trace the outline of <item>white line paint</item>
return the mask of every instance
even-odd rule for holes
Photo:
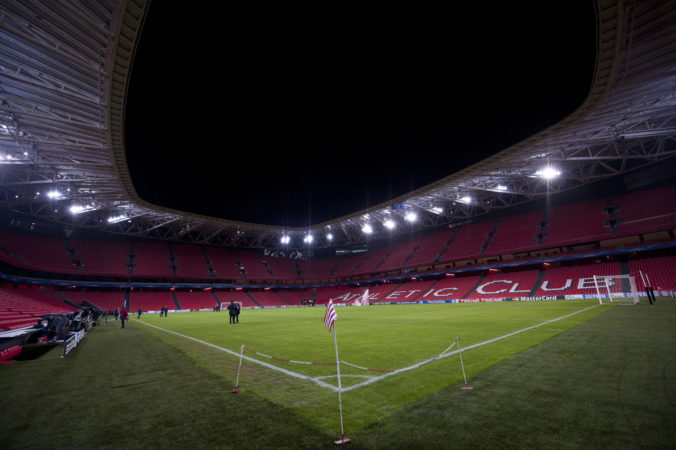
[[[247,356],[241,355],[242,358],[246,360],[273,370],[281,372],[287,375],[315,383],[322,387],[338,392],[338,388],[330,384],[324,382],[319,379],[278,367],[273,365]],[[141,321],[136,321],[136,323],[142,323],[146,325],[168,333],[176,335],[192,341],[197,342],[210,347],[230,354],[239,358],[241,354],[205,341],[170,330],[166,329]]]
[[[462,350],[456,350],[440,355],[439,359],[454,355],[461,351],[465,352],[469,350],[493,343],[536,328],[561,320],[568,318],[575,315],[600,306],[601,305],[595,305],[572,313],[534,325],[499,337],[488,340],[462,348]],[[370,384],[390,376],[417,368],[423,363],[416,363],[416,364],[378,376],[376,376],[364,382],[344,388],[343,391],[347,391]]]
[[[463,352],[499,341],[516,335],[531,330],[565,319],[586,311],[599,307],[600,305],[594,305],[554,319],[553,319],[509,333],[504,335],[462,348]],[[338,392],[338,388],[320,380],[328,377],[312,377],[295,372],[246,356],[242,355],[242,358],[248,361],[285,374],[294,377],[312,382],[322,387]],[[346,392],[361,387],[368,385],[393,375],[412,370],[429,363],[429,359],[382,375],[369,377],[366,381],[347,387],[342,388],[342,392]],[[223,351],[239,358],[241,354],[208,342],[169,330],[141,321],[135,321],[162,331],[182,337],[205,345],[218,350]],[[440,359],[457,354],[461,350],[455,350],[450,352],[440,354],[437,359]]]

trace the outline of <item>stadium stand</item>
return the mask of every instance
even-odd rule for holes
[[[6,330],[19,328],[34,325],[43,314],[71,312],[77,309],[59,300],[56,296],[49,292],[44,290],[28,289],[19,289],[4,287],[0,287],[0,330]]]
[[[274,275],[274,279],[297,280],[301,278],[299,270],[296,265],[296,260],[292,259],[275,257],[275,256],[266,255],[261,257],[261,263],[265,266],[267,266]]]
[[[447,251],[441,254],[440,261],[453,261],[476,258],[478,256],[482,255],[496,225],[496,220],[487,220],[465,225],[460,228],[448,248]]]
[[[198,310],[203,309],[207,309],[211,310],[217,303],[216,299],[212,296],[210,292],[198,291],[181,291],[175,293],[181,308],[182,309]]]
[[[416,251],[421,245],[423,238],[414,238],[394,246],[387,257],[379,267],[377,267],[378,271],[383,271],[383,272],[395,270],[405,267]]]
[[[260,255],[253,252],[242,250],[233,250],[232,253],[235,260],[239,265],[240,269],[244,275],[243,279],[267,280],[276,278],[271,269],[262,263]]]
[[[483,278],[481,275],[473,275],[471,276],[462,276],[450,278],[445,278],[440,280],[418,298],[419,301],[450,300],[453,299],[463,299],[468,296]]]
[[[176,276],[184,278],[209,278],[213,276],[208,269],[204,250],[202,246],[182,244],[174,244],[171,246],[174,263],[176,267]]]
[[[505,298],[528,297],[532,296],[537,285],[539,274],[539,270],[529,270],[525,271],[501,273],[493,273],[489,274],[468,294],[468,298],[488,299],[493,298]]]
[[[170,249],[168,244],[164,242],[136,242],[133,247],[134,262],[135,266],[133,270],[133,274],[139,276],[164,277],[171,277],[175,275],[170,267],[172,263],[170,259]]]
[[[318,259],[312,260],[306,259],[297,260],[301,275],[301,279],[306,280],[326,280],[332,277],[335,272],[338,260],[334,259]]]
[[[286,306],[291,305],[286,300],[275,292],[261,291],[249,291],[248,293],[257,305],[262,306]]]
[[[548,215],[549,222],[544,231],[545,235],[541,247],[549,247],[564,246],[613,237],[610,227],[607,223],[608,214],[604,212],[607,203],[605,199],[595,199],[587,201],[555,206],[550,209]]]
[[[205,252],[210,262],[212,268],[217,278],[224,279],[242,279],[244,276],[236,262],[234,257],[229,249],[225,248],[209,247],[211,248],[205,248]]]
[[[439,266],[447,269],[470,267],[492,262],[533,257],[535,253],[577,255],[599,247],[620,249],[648,243],[661,243],[673,241],[676,228],[676,193],[674,184],[611,197],[598,198],[482,220],[379,247],[367,252],[346,256],[318,259],[289,259],[250,251],[155,241],[125,241],[67,239],[16,232],[0,231],[0,259],[13,267],[46,273],[53,279],[61,274],[78,276],[233,281],[237,280],[301,282],[305,283],[354,281],[378,274],[423,273]]]
[[[113,311],[118,308],[120,308],[124,305],[125,297],[124,292],[114,291],[75,291],[66,293],[62,295],[72,302],[79,305],[86,301],[106,311]]]
[[[71,256],[66,249],[67,245],[64,239],[45,237],[37,235],[19,234],[0,232],[0,242],[4,251],[0,252],[1,257],[12,264],[46,272],[69,273],[82,273],[76,262],[71,260]]]
[[[566,267],[552,268],[547,270],[542,283],[535,296],[569,295],[588,294],[595,294],[595,286],[592,280],[594,275],[617,275],[622,273],[620,262],[611,262],[607,263],[591,264]]]
[[[649,280],[652,285],[653,289],[660,290],[676,290],[676,256],[662,256],[660,257],[631,260],[629,263],[630,269],[630,273],[636,277],[638,289],[644,289],[645,285],[642,281],[641,275],[649,277],[645,284]]]
[[[159,311],[163,306],[167,306],[170,310],[177,309],[172,293],[165,291],[134,291],[130,293],[129,300],[129,308],[130,314],[141,308],[145,311]]]
[[[433,233],[423,238],[418,249],[413,253],[408,261],[404,265],[407,267],[413,267],[422,265],[435,263],[440,260],[442,255],[445,254],[456,234],[459,228]]]
[[[676,227],[676,201],[673,184],[648,191],[636,192],[618,196],[614,198],[617,205],[617,226],[621,235],[652,232]]]
[[[519,214],[509,215],[500,218],[495,233],[492,237],[490,244],[486,248],[484,255],[500,255],[500,254],[521,252],[530,250],[537,246],[538,236],[538,223],[542,221],[544,210],[535,210]]]
[[[88,275],[124,276],[129,274],[128,260],[131,247],[130,243],[112,242],[102,242],[73,240],[71,243],[72,248],[76,250],[83,264],[83,271]]]
[[[259,306],[246,292],[240,291],[220,291],[215,293],[215,294],[225,308],[231,301],[241,302],[243,307],[254,307]]]

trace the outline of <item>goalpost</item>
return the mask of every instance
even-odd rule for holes
[[[594,275],[593,277],[598,299],[600,304],[614,304],[633,305],[639,303],[639,297],[635,277],[630,275]]]

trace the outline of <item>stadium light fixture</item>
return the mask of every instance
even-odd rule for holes
[[[285,245],[290,243],[290,237],[287,235],[283,235],[280,240],[281,243]]]
[[[392,230],[396,227],[396,222],[393,220],[389,219],[385,221],[383,225],[387,228],[387,229]]]
[[[326,236],[326,237],[328,241],[332,241],[333,239],[333,235],[332,233],[328,233]]]
[[[312,234],[308,234],[306,235],[305,236],[303,240],[305,242],[303,243],[310,244],[312,243],[314,239]]]
[[[553,167],[549,166],[547,166],[534,173],[538,176],[547,180],[550,180],[560,176],[561,172],[557,169]]]
[[[437,214],[442,214],[444,210],[440,207],[436,206],[434,207],[432,207],[432,211]]]
[[[111,224],[121,222],[128,219],[128,216],[124,215],[126,214],[122,214],[120,215],[108,217],[107,222]]]
[[[410,222],[414,222],[417,221],[418,216],[417,215],[415,212],[408,212],[405,217],[406,221]]]
[[[371,234],[373,233],[373,229],[370,224],[366,223],[362,228],[362,231],[366,234]]]
[[[501,191],[505,191],[507,190],[507,186],[500,184],[496,186],[496,190]]]
[[[461,197],[457,200],[463,203],[468,204],[472,202],[472,198],[468,195],[466,195]]]
[[[58,199],[62,198],[62,194],[58,191],[56,190],[52,190],[54,191],[49,191],[47,194],[48,198],[53,199]]]
[[[95,210],[97,208],[93,205],[84,205],[72,204],[69,210],[73,214],[78,214],[86,212]]]

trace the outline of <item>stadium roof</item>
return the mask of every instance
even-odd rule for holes
[[[153,205],[141,198],[133,185],[126,162],[124,132],[125,107],[132,63],[143,22],[149,7],[149,1],[90,1],[74,2],[11,1],[0,4],[0,207],[6,212],[60,224],[132,236],[235,247],[266,248],[342,247],[362,244],[371,240],[456,223],[619,175],[671,158],[676,152],[676,11],[670,1],[624,2],[597,0],[597,61],[588,97],[578,109],[556,124],[480,162],[405,195],[337,219],[303,228],[287,228],[208,217]]]

